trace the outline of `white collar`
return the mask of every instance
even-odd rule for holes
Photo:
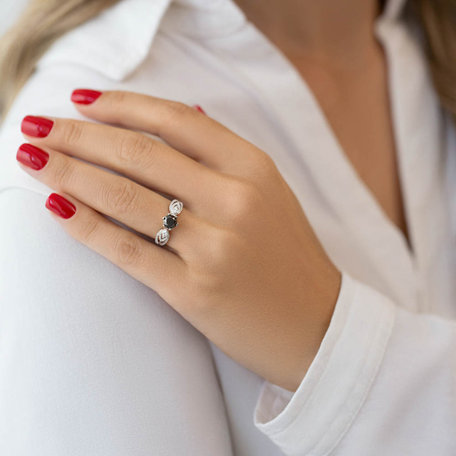
[[[112,80],[121,81],[137,68],[147,56],[154,38],[162,21],[166,24],[171,20],[173,24],[178,26],[179,32],[193,36],[206,36],[210,37],[225,36],[233,33],[247,22],[246,16],[233,0],[123,0],[102,13],[97,17],[83,24],[60,38],[42,58],[38,65],[46,65],[50,63],[67,62],[88,66]],[[388,0],[379,21],[394,21],[398,19],[407,0]],[[172,5],[172,15],[165,14]]]
[[[38,61],[38,67],[61,62],[73,63],[89,67],[113,80],[120,81],[126,77],[137,68],[147,55],[161,21],[172,0],[122,0],[106,10],[99,15],[66,34],[53,44],[46,54]]]

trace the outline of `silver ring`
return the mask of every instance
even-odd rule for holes
[[[163,226],[157,233],[155,237],[155,243],[158,245],[163,246],[169,241],[170,235],[170,231],[178,225],[177,217],[182,211],[183,207],[183,203],[176,199],[171,201],[169,208],[169,213],[163,217]]]

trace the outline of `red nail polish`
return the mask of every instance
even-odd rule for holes
[[[21,131],[25,134],[29,136],[41,138],[48,136],[52,128],[54,123],[52,120],[40,117],[32,116],[27,116],[22,120],[21,127]]]
[[[94,90],[84,89],[77,89],[72,92],[71,99],[71,101],[78,104],[88,105],[94,102],[102,93],[102,92]]]
[[[206,115],[205,111],[204,111],[200,105],[193,105],[194,108],[200,112]]]
[[[74,204],[69,201],[62,196],[56,193],[51,193],[48,197],[45,204],[47,208],[62,218],[67,219],[73,216],[76,211]]]
[[[30,144],[26,143],[20,146],[18,150],[16,155],[16,159],[23,164],[35,170],[39,170],[43,168],[47,163],[49,158],[49,154],[43,150]]]

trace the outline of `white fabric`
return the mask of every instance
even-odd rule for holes
[[[454,128],[439,107],[418,40],[402,18],[403,1],[390,0],[375,29],[386,51],[393,122],[407,219],[414,251],[410,250],[400,230],[391,223],[343,153],[307,84],[282,53],[249,22],[232,0],[125,0],[60,39],[41,60],[38,69],[19,95],[0,132],[0,400],[0,454],[7,456],[90,456],[201,455],[272,456],[283,455],[456,455],[456,206],[456,142]],[[21,171],[14,156],[22,140],[18,125],[26,113],[80,118],[68,100],[73,87],[132,90],[203,106],[207,113],[270,154],[302,204],[315,231],[334,263],[343,271],[342,287],[331,323],[313,363],[295,394],[271,384],[229,358],[172,310],[159,296],[101,257],[65,234],[43,206],[50,189]]]

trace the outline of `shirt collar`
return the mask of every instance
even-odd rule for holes
[[[73,63],[88,67],[104,75],[110,79],[120,81],[134,71],[147,55],[160,23],[172,0],[123,0],[105,10],[98,16],[72,30],[55,42],[38,63],[38,67],[56,63]]]
[[[218,37],[230,35],[248,22],[244,13],[233,0],[122,0],[99,15],[66,34],[57,41],[39,61],[38,66],[43,66],[51,63],[60,62],[74,63],[89,67],[113,80],[121,81],[134,71],[146,58],[159,27],[168,27],[190,36],[198,37]],[[407,0],[388,0],[379,21],[393,21],[398,19]]]

